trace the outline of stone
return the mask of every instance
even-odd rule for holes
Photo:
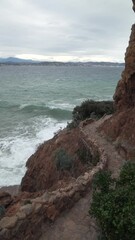
[[[89,178],[89,174],[86,172],[84,175],[84,179],[87,181]]]
[[[1,221],[0,222],[0,227],[3,228],[8,228],[6,229],[11,228],[15,227],[16,224],[18,219],[17,216],[14,216],[10,217],[3,217]]]
[[[22,220],[26,218],[26,216],[25,212],[21,211],[19,211],[19,213],[18,211],[16,215],[19,220]]]
[[[37,213],[39,212],[42,207],[42,204],[38,203],[34,204],[34,212]]]
[[[20,213],[22,211],[23,212],[27,215],[28,215],[32,212],[33,208],[33,205],[32,204],[28,204],[26,205],[25,205],[21,207],[20,208]]]
[[[49,219],[53,221],[54,221],[55,218],[59,215],[59,211],[56,209],[54,205],[50,206],[49,206],[46,211],[46,214]]]
[[[9,239],[10,240],[11,238],[10,237],[10,233],[9,229],[4,228],[4,230],[3,228],[0,232],[0,240]]]
[[[72,198],[75,193],[75,190],[73,189],[69,191],[68,196],[70,198]]]

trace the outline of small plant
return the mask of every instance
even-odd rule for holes
[[[85,146],[85,145],[81,143],[79,148],[77,152],[77,154],[82,164],[87,164],[89,166],[93,166],[97,165],[97,164],[99,161],[99,156],[98,152],[94,152],[96,153],[93,155],[91,153],[90,149]]]
[[[100,156],[98,151],[96,151],[93,156],[92,161],[93,166],[96,166],[100,159]]]
[[[5,214],[5,207],[2,205],[0,205],[0,218],[2,218]]]
[[[79,125],[74,121],[70,121],[72,122],[67,122],[67,128],[68,130],[72,130],[72,129],[77,127]]]
[[[73,167],[74,163],[74,159],[67,153],[65,149],[61,148],[59,149],[58,149],[55,155],[55,159],[57,170],[66,170],[68,171]]]
[[[89,150],[83,145],[81,145],[78,150],[77,153],[78,156],[82,164],[84,164],[91,165],[92,163],[92,156],[90,150]]]
[[[110,172],[105,171],[101,171],[95,175],[93,182],[94,186],[93,193],[93,198],[89,213],[96,218],[97,222],[101,229],[102,233],[102,239],[111,240],[126,240],[135,239],[135,164],[130,162],[125,164],[121,171],[119,178],[117,180],[112,179]]]

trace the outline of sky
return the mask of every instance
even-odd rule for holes
[[[127,46],[131,29],[131,26],[134,22],[134,14],[132,10],[132,0],[51,0],[0,0],[0,57],[6,57],[13,56],[28,59],[54,61],[112,61],[123,62],[125,50]]]

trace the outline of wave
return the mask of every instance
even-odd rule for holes
[[[13,112],[13,111],[17,113],[25,115],[36,116],[45,115],[45,116],[53,118],[59,120],[67,120],[71,119],[72,111],[72,109],[68,109],[68,104],[66,103],[52,105],[38,104],[13,104],[6,101],[0,101],[0,108],[7,111],[8,110]]]
[[[71,112],[72,112],[71,110],[63,109],[60,108],[43,105],[26,105],[28,104],[24,105],[19,107],[19,111],[23,112],[21,113],[26,113],[31,114],[29,113],[34,113],[34,115],[45,115],[52,118],[59,119],[68,120],[66,119],[71,119]]]
[[[6,186],[11,185],[20,184],[21,180],[24,175],[25,171],[26,171],[25,164],[27,160],[35,151],[38,146],[43,142],[53,137],[54,133],[58,131],[60,129],[65,127],[66,125],[66,121],[59,122],[50,118],[46,118],[42,117],[38,118],[39,117],[35,118],[34,118],[30,125],[25,126],[24,124],[19,125],[15,132],[14,132],[9,136],[2,138],[0,138],[0,187],[2,186]]]

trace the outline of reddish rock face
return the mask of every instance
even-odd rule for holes
[[[128,48],[126,49],[125,60],[125,68],[122,74],[122,78],[121,79],[118,83],[114,96],[115,105],[116,109],[116,113],[107,121],[100,127],[100,131],[108,137],[116,146],[116,147],[122,155],[124,159],[129,160],[135,160],[135,23],[132,27],[132,29]],[[135,1],[133,1],[133,2],[135,6]]]
[[[128,48],[127,48],[125,56],[125,68],[122,74],[122,78],[118,83],[114,96],[115,105],[117,110],[120,111],[121,111],[126,108],[131,108],[135,106],[135,25],[133,25]]]
[[[66,131],[68,130],[63,130],[59,135],[41,145],[36,152],[36,153],[31,156],[28,160],[26,165],[27,167],[27,171],[25,175],[22,180],[21,186],[21,190],[23,191],[34,192],[43,190],[51,188],[53,190],[57,188],[62,187],[72,179],[72,177],[78,177],[84,170],[85,172],[85,168],[81,163],[78,158],[77,152],[79,147],[79,133],[78,129],[72,129],[74,130]],[[74,159],[74,165],[73,169],[70,170],[72,171],[61,171],[57,169],[55,156],[57,151],[59,151],[59,149],[64,149],[66,153]]]

